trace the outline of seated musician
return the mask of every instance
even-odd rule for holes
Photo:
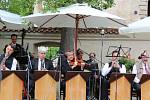
[[[118,59],[117,55],[118,57],[118,51],[113,51],[112,54],[112,58],[111,62],[105,64],[103,68],[102,69],[102,76],[104,76],[103,80],[102,81],[102,85],[101,83],[102,87],[101,90],[102,88],[101,97],[102,97],[101,100],[108,100],[109,99],[108,96],[109,80],[111,73],[115,72],[120,73],[126,73],[126,69],[125,65],[119,63]]]
[[[71,68],[75,71],[83,71],[86,65],[85,61],[83,59],[83,51],[80,49],[79,48],[76,52],[76,57],[75,55],[74,62],[75,66],[74,66]]]
[[[54,69],[52,61],[47,59],[46,56],[46,51],[45,47],[39,47],[38,52],[38,58],[34,58],[32,62],[33,71],[34,70],[53,70]]]
[[[32,61],[32,69],[33,71],[30,72],[30,78],[29,82],[30,80],[29,86],[30,90],[30,94],[31,98],[34,98],[34,94],[35,84],[33,77],[34,70],[43,71],[52,70],[54,69],[52,62],[52,61],[47,59],[46,56],[46,51],[47,51],[45,47],[39,47],[38,50],[38,58],[33,58]]]
[[[61,78],[62,76],[61,84],[61,88],[60,88],[62,92],[63,90],[63,100],[65,100],[65,87],[66,89],[65,85],[66,87],[65,83],[66,84],[65,80],[65,76],[67,71],[74,71],[75,69],[73,68],[76,68],[78,64],[77,60],[74,59],[76,59],[73,51],[69,51],[65,52],[65,54],[60,56],[58,60],[58,68],[61,69]],[[81,69],[80,65],[79,68],[80,69]],[[61,64],[60,62],[61,59]]]
[[[1,70],[16,70],[17,68],[17,61],[13,55],[14,49],[15,48],[11,45],[7,45],[6,50],[5,48],[5,53],[0,56],[0,62],[1,66],[0,64]]]
[[[61,85],[60,89],[63,93],[63,100],[65,100],[65,93],[66,85],[65,76],[67,71],[71,71],[74,69],[72,69],[74,65],[72,61],[74,60],[74,52],[72,51],[69,51],[65,52],[65,54],[61,54],[59,58],[58,59],[58,66],[57,67],[59,71],[61,68]]]
[[[143,74],[150,74],[150,64],[148,60],[149,56],[146,50],[142,53],[141,54],[138,58],[140,61],[133,66],[133,68],[132,73],[137,75],[136,76],[134,79],[133,87],[138,94],[139,97],[141,97],[140,88],[141,90],[140,81],[140,80]]]

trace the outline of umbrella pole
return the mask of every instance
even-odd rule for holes
[[[75,21],[76,25],[74,36],[74,53],[76,53],[77,49],[77,44],[78,32],[79,20],[79,15],[77,13]]]

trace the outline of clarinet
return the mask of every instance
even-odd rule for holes
[[[9,56],[7,54],[2,60],[0,64],[0,69],[5,70],[7,68],[4,66],[6,61]]]

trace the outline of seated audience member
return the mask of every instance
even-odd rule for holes
[[[112,54],[112,58],[111,62],[105,64],[103,68],[102,69],[102,75],[104,78],[102,80],[102,85],[101,83],[102,87],[101,90],[102,88],[101,100],[109,100],[108,95],[109,81],[109,79],[112,73],[114,72],[117,73],[115,72],[120,73],[126,73],[126,69],[125,65],[119,63],[118,59],[117,55],[118,57],[118,51],[113,51]]]
[[[0,64],[1,70],[16,70],[17,68],[17,61],[13,55],[14,49],[15,48],[11,45],[7,45],[5,51],[5,53],[0,56],[0,62],[1,66]]]
[[[140,81],[143,74],[150,74],[150,64],[148,60],[149,56],[146,50],[142,53],[141,54],[138,58],[140,61],[133,66],[133,68],[132,73],[137,75],[135,76],[134,80],[133,87],[138,94],[139,97],[141,97],[140,89],[141,91]]]

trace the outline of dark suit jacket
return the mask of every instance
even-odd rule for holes
[[[45,68],[48,70],[53,70],[54,69],[52,61],[45,58]],[[38,58],[36,58],[32,60],[32,64],[33,70],[38,70]]]
[[[59,69],[61,65],[61,70],[62,74],[64,74],[68,71],[71,71],[72,70],[68,62],[66,57],[63,55],[61,55],[61,64],[60,61],[60,56],[58,62],[59,67],[58,65]]]
[[[92,62],[92,60],[90,59],[86,61],[87,66],[84,68],[92,72],[92,74],[95,74],[95,72],[97,76],[99,72],[98,69],[98,63],[96,62]]]

